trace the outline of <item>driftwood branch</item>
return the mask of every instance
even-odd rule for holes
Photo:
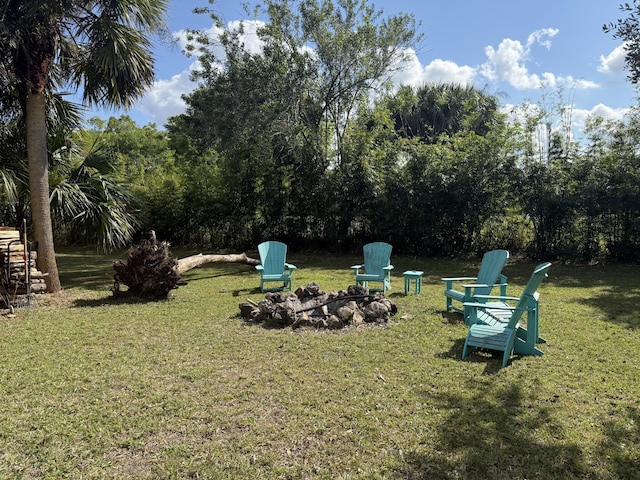
[[[260,264],[260,261],[247,256],[246,253],[236,254],[204,254],[200,253],[192,256],[187,257],[177,260],[177,264],[174,268],[174,270],[179,276],[189,270],[208,263],[241,263],[253,266]]]

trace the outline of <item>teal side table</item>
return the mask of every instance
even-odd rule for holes
[[[422,279],[423,271],[410,270],[403,273],[404,281],[404,295],[407,295],[411,288],[411,282],[414,281],[415,283],[415,293],[418,294],[421,292]]]

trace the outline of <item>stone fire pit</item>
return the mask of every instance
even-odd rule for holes
[[[263,323],[265,327],[280,328],[288,327],[297,328],[305,326],[316,328],[340,329],[350,325],[369,323],[385,324],[397,311],[396,305],[385,297],[382,292],[371,292],[366,288],[359,286],[349,286],[347,290],[333,291],[328,294],[322,290],[318,284],[314,282],[299,288],[294,292],[270,292],[266,294],[264,299],[256,303],[250,300],[239,305],[240,313],[245,320],[258,323]]]

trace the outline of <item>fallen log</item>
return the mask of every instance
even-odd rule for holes
[[[192,256],[187,257],[177,260],[175,271],[180,275],[193,268],[209,263],[241,263],[253,266],[260,264],[259,260],[248,257],[246,253],[236,254],[204,254],[200,253]]]

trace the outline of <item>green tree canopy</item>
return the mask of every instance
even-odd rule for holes
[[[625,46],[625,59],[626,65],[629,71],[628,78],[635,86],[640,80],[640,0],[633,0],[632,4],[626,2],[620,5],[620,10],[628,14],[627,18],[619,18],[617,21],[602,25],[605,33],[611,33],[614,38],[622,40]]]
[[[449,136],[462,133],[474,133],[483,137],[497,126],[504,123],[505,117],[498,112],[498,100],[495,96],[489,95],[475,87],[449,83],[429,84],[416,89],[408,86],[401,87],[399,91],[387,99],[388,107],[392,113],[396,130],[403,138],[419,138],[428,143],[434,143],[444,135]]]
[[[168,127],[173,143],[191,151],[190,157],[213,158],[218,168],[217,187],[233,218],[227,220],[265,234],[294,235],[294,231],[277,228],[282,225],[294,225],[297,232],[325,230],[337,235],[333,223],[318,222],[317,210],[335,201],[337,192],[344,192],[343,201],[354,196],[361,182],[348,180],[369,173],[345,137],[358,113],[394,70],[400,67],[407,54],[407,49],[418,37],[413,16],[404,14],[383,18],[382,13],[364,0],[317,1],[267,0],[259,10],[266,18],[265,22],[248,22],[238,29],[225,28],[223,35],[212,39],[204,32],[192,32],[193,45],[189,51],[198,52],[201,68],[198,74],[201,87],[186,97],[187,113],[170,120]],[[256,25],[261,48],[258,52],[249,50],[243,42],[243,35]],[[327,187],[329,177],[343,181],[343,188]],[[346,171],[335,175],[335,169]]]

